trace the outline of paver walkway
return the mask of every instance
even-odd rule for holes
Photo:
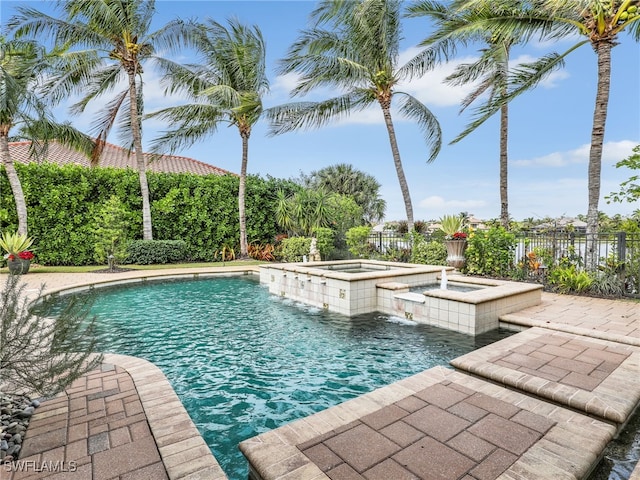
[[[511,324],[532,327],[537,326],[622,343],[640,346],[640,306],[637,302],[555,294],[542,292],[542,302],[538,305],[501,316],[502,321]]]
[[[7,466],[0,477],[18,480],[50,478],[55,479],[113,479],[128,480],[145,479],[164,480],[168,477],[131,376],[123,368],[104,363],[101,367],[77,380],[65,393],[43,403],[29,426],[20,459],[12,473]]]
[[[436,367],[241,443],[240,448],[250,460],[255,479],[338,480],[449,480],[453,479],[474,480],[548,480],[584,478],[617,429],[612,425],[444,367]]]

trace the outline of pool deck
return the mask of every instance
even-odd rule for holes
[[[501,320],[524,331],[453,360],[456,371],[439,366],[243,442],[240,448],[250,460],[253,478],[267,480],[432,479],[580,479],[588,475],[608,442],[619,431],[640,401],[640,303],[542,293],[542,304],[503,316]],[[100,369],[90,372],[57,397],[43,402],[36,412],[27,432],[20,461],[13,469],[0,465],[0,480],[42,479],[69,480],[222,479],[226,478],[163,374],[148,361],[120,355],[107,355]],[[140,276],[164,276],[255,271],[253,266],[218,269],[189,269],[98,274],[43,274],[33,271],[22,278],[27,284],[27,295],[36,295],[44,282],[46,293],[72,287],[133,279]],[[629,478],[640,480],[640,463]]]

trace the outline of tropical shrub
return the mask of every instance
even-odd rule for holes
[[[495,276],[504,277],[510,275],[514,269],[514,258],[517,242],[514,234],[508,232],[502,227],[492,227],[486,231],[474,231],[468,237],[468,245],[465,252],[466,264],[464,269],[466,273],[481,275]]]
[[[548,284],[556,292],[565,294],[572,293],[578,294],[587,292],[590,288],[593,281],[589,274],[583,270],[579,270],[574,266],[572,265],[567,267],[556,267],[548,274]]]
[[[182,240],[136,240],[129,243],[127,251],[126,263],[143,265],[146,264],[163,264],[183,262],[189,260],[188,248],[186,242]]]
[[[330,228],[321,228],[323,227],[314,229],[314,234],[317,240],[317,247],[322,259],[324,260],[330,257],[333,252],[335,248],[334,243],[335,235],[336,235],[335,231]]]
[[[428,241],[421,235],[414,235],[413,240],[413,247],[410,262],[413,263],[431,265],[447,265],[447,251],[445,246],[442,242],[434,241]]]
[[[128,220],[130,213],[124,207],[120,199],[113,194],[96,215],[94,231],[95,235],[95,250],[94,258],[99,263],[106,263],[111,256],[114,262],[108,262],[111,268],[113,264],[125,262],[127,255],[128,231]]]
[[[361,226],[359,227],[354,227],[346,231],[346,242],[351,254],[358,258],[368,258],[372,251],[372,248],[368,241],[371,231],[371,227],[365,226]]]
[[[590,293],[591,293],[597,296],[616,297],[622,296],[625,291],[625,284],[618,273],[611,271],[594,271],[591,277],[592,282],[590,286]]]
[[[274,256],[275,249],[274,245],[269,243],[266,244],[252,243],[248,245],[248,253],[250,257],[256,260],[263,261],[271,261],[275,260],[275,254]]]
[[[309,254],[312,239],[309,237],[294,237],[290,238],[282,239],[282,248],[281,252],[282,260],[286,262],[302,262],[304,256]]]

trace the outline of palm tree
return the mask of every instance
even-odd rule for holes
[[[0,158],[4,167],[14,198],[18,220],[17,234],[28,235],[28,217],[24,193],[9,150],[10,135],[13,134],[11,140],[31,140],[30,155],[41,156],[45,154],[48,141],[54,138],[66,145],[89,154],[93,144],[90,138],[82,134],[67,124],[58,124],[53,121],[50,113],[41,95],[42,74],[54,63],[59,51],[48,52],[34,41],[6,40],[0,36],[0,114]]]
[[[278,134],[301,128],[321,127],[331,121],[367,107],[377,102],[381,107],[389,138],[393,158],[404,201],[409,229],[413,229],[413,209],[408,186],[400,156],[391,111],[392,100],[399,99],[399,112],[417,122],[431,151],[426,162],[432,162],[438,154],[441,144],[441,129],[435,117],[429,109],[414,97],[395,88],[399,82],[421,72],[412,66],[398,66],[398,55],[401,32],[399,0],[323,0],[311,16],[315,23],[311,29],[303,31],[282,62],[281,73],[297,73],[300,77],[297,87],[292,92],[293,96],[305,94],[321,86],[344,92],[341,96],[318,102],[303,102],[287,104],[270,110],[269,115],[272,121],[271,134]]]
[[[379,196],[380,183],[371,175],[356,169],[351,164],[336,164],[313,172],[308,176],[303,176],[303,182],[307,188],[323,188],[328,191],[352,197],[357,204],[363,208],[364,215],[363,222],[370,223],[383,220],[387,202]]]
[[[53,39],[56,45],[65,45],[78,50],[67,55],[67,61],[57,76],[50,81],[48,88],[53,98],[59,100],[76,93],[83,96],[70,111],[75,114],[83,113],[88,103],[115,89],[121,80],[126,79],[126,87],[109,101],[97,117],[93,125],[97,138],[97,146],[93,153],[94,162],[98,161],[102,148],[113,126],[117,121],[123,141],[135,152],[143,206],[143,239],[149,240],[153,239],[149,190],[146,173],[146,161],[143,155],[141,119],[142,107],[142,62],[153,57],[157,50],[166,48],[172,51],[189,41],[183,22],[176,19],[154,33],[149,32],[155,9],[155,0],[130,0],[124,1],[102,0],[66,0],[58,3],[66,14],[65,19],[52,17],[32,8],[22,7],[17,8],[19,13],[10,20],[9,27],[15,31],[16,36],[34,36],[41,35]]]
[[[238,197],[241,257],[248,257],[245,199],[248,154],[248,144],[252,129],[263,113],[262,96],[268,92],[269,84],[266,76],[265,59],[265,44],[258,26],[245,27],[236,20],[229,20],[229,29],[210,19],[207,24],[194,26],[192,40],[196,49],[205,58],[202,65],[181,65],[165,60],[158,64],[164,69],[170,92],[180,91],[188,96],[190,103],[164,109],[149,115],[167,120],[176,127],[154,140],[154,149],[168,147],[172,150],[209,138],[210,134],[216,131],[219,124],[224,122],[237,127],[242,143],[242,153]]]
[[[501,6],[494,2],[488,1],[467,10],[452,10],[450,6],[428,0],[424,0],[410,6],[407,11],[409,17],[428,17],[435,21],[437,30],[419,44],[427,49],[416,57],[413,61],[433,61],[440,58],[448,58],[455,53],[457,43],[466,44],[470,41],[478,40],[487,44],[479,59],[473,63],[459,65],[453,74],[447,78],[448,84],[457,85],[478,82],[476,87],[462,102],[462,112],[475,101],[487,94],[487,104],[507,94],[507,78],[510,48],[516,40],[509,36],[504,37],[493,34],[482,27],[482,22],[487,15],[492,16],[505,13]],[[509,229],[508,196],[508,103],[504,102],[500,108],[500,145],[499,162],[500,179],[499,184],[501,211],[500,215],[502,227]],[[481,116],[466,127],[464,131],[453,140],[451,144],[458,142],[482,124],[488,118]],[[511,15],[514,9],[510,8],[506,12]]]
[[[508,101],[535,85],[552,69],[562,66],[567,55],[584,45],[590,45],[596,54],[597,66],[597,86],[592,126],[588,173],[588,193],[586,267],[592,270],[596,268],[598,259],[597,239],[598,227],[598,206],[600,194],[602,150],[605,132],[611,77],[611,50],[618,43],[618,34],[628,28],[637,42],[640,37],[639,0],[539,0],[531,3],[531,9],[523,16],[517,9],[510,15],[499,15],[483,20],[483,26],[503,37],[510,36],[524,40],[540,35],[546,40],[555,40],[576,36],[580,39],[563,53],[549,55],[531,64],[520,66],[510,77],[509,95],[484,108],[483,115],[490,115],[498,109],[504,101]],[[455,7],[464,9],[473,8],[487,0],[462,0],[454,2]],[[509,7],[515,2],[502,0],[495,2]]]

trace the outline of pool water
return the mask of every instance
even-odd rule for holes
[[[246,480],[249,466],[237,447],[241,441],[437,365],[446,365],[451,359],[509,335],[506,331],[499,330],[474,337],[379,314],[371,314],[351,318],[302,305],[273,296],[252,275],[201,280],[158,282],[99,290],[91,311],[97,318],[98,345],[101,351],[131,355],[149,360],[163,371],[230,480]]]

